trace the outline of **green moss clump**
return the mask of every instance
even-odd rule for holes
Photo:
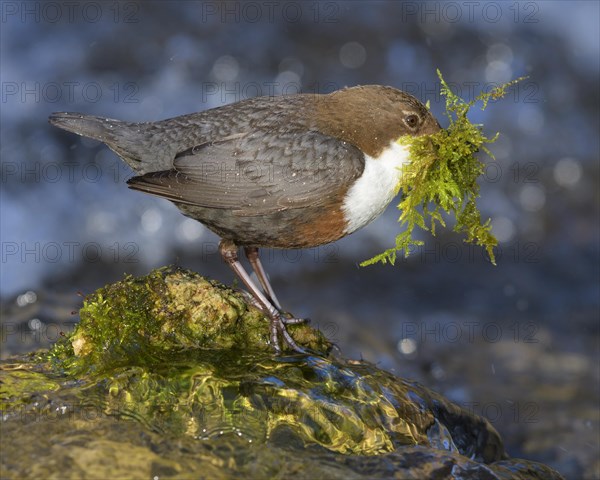
[[[80,322],[72,333],[55,344],[50,353],[50,359],[71,375],[107,371],[125,365],[143,366],[155,363],[157,357],[167,353],[199,348],[224,350],[245,349],[273,352],[270,344],[269,321],[261,311],[247,304],[240,293],[216,282],[208,280],[198,274],[174,267],[165,267],[138,278],[128,276],[122,281],[108,285],[87,296],[80,311]],[[331,346],[318,331],[303,324],[290,326],[290,331],[296,341],[310,349],[326,353]]]
[[[399,140],[400,144],[408,146],[410,151],[410,162],[402,168],[402,176],[396,191],[402,191],[402,198],[397,208],[402,212],[398,221],[407,228],[396,237],[395,246],[376,256],[361,263],[361,267],[377,263],[395,263],[397,252],[403,252],[405,257],[409,255],[412,246],[423,245],[423,241],[413,239],[414,227],[430,230],[435,236],[436,223],[446,227],[441,211],[456,216],[454,231],[466,235],[465,241],[485,247],[493,265],[495,261],[493,249],[498,242],[491,232],[490,218],[483,223],[475,201],[479,194],[478,177],[484,173],[484,164],[474,155],[482,149],[491,159],[495,158],[486,145],[495,142],[499,134],[489,138],[483,133],[482,125],[471,123],[467,117],[470,108],[480,101],[482,110],[486,108],[490,100],[502,98],[509,87],[526,78],[522,77],[480,94],[470,102],[466,102],[451,91],[438,69],[437,73],[441,83],[441,93],[446,97],[446,114],[450,122],[448,128],[431,135],[415,137],[406,136]]]

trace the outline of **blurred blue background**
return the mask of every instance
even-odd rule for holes
[[[170,2],[7,2],[1,3],[1,234],[2,256],[0,286],[3,326],[3,356],[47,345],[78,319],[69,313],[81,304],[76,292],[87,293],[128,273],[141,274],[173,262],[230,284],[233,276],[216,254],[218,239],[201,225],[181,215],[173,204],[125,188],[131,171],[105,146],[49,127],[46,116],[55,111],[74,111],[134,121],[151,121],[193,112],[258,95],[327,92],[349,85],[382,83],[406,90],[426,102],[445,126],[436,67],[459,94],[470,100],[476,93],[525,74],[529,78],[485,111],[473,110],[472,121],[484,124],[486,133],[502,132],[481,185],[480,208],[499,238],[498,266],[492,267],[479,248],[466,245],[450,230],[422,236],[427,245],[396,265],[359,268],[357,264],[391,245],[400,228],[393,205],[375,223],[336,244],[311,250],[266,252],[264,261],[283,305],[298,316],[310,317],[349,356],[366,358],[402,376],[413,378],[488,417],[505,438],[509,454],[545,462],[572,478],[597,478],[600,472],[598,457],[598,333],[600,295],[599,214],[599,2],[590,2]]]

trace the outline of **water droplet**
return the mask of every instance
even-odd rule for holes
[[[149,208],[142,214],[141,219],[141,226],[144,232],[150,234],[157,232],[160,228],[162,224],[162,216],[161,212],[154,208]]]
[[[344,67],[353,69],[361,67],[365,63],[367,56],[366,50],[363,45],[357,42],[349,42],[341,47],[339,55],[340,61]]]
[[[402,338],[398,343],[397,347],[399,352],[407,356],[413,355],[417,349],[417,344],[415,340],[411,338]]]
[[[213,65],[212,71],[211,72],[216,80],[225,82],[232,81],[236,80],[239,74],[239,70],[240,70],[238,61],[234,57],[227,55],[225,55],[218,58]]]
[[[546,197],[544,189],[540,186],[536,185],[525,185],[521,190],[519,196],[519,200],[524,210],[531,212],[536,212],[540,210],[544,207],[546,201]]]
[[[40,319],[36,318],[32,318],[34,319],[29,320],[28,325],[31,331],[38,331],[42,329],[43,323]]]
[[[29,304],[35,303],[37,300],[37,294],[33,291],[30,290],[22,294],[17,297],[16,302],[19,307],[23,307]]]
[[[513,239],[515,232],[515,227],[514,222],[510,219],[504,216],[500,216],[493,219],[492,224],[492,232],[499,242],[504,243],[508,242]]]
[[[571,187],[576,185],[580,181],[582,173],[582,169],[581,165],[576,159],[566,157],[558,161],[554,168],[553,173],[554,179],[557,184],[564,187]]]

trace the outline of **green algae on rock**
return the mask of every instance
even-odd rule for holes
[[[401,212],[398,221],[407,228],[396,237],[395,246],[360,264],[365,266],[380,262],[394,264],[398,251],[408,256],[413,246],[423,245],[423,241],[413,239],[413,232],[415,227],[430,231],[435,236],[436,222],[445,227],[442,211],[456,216],[454,231],[465,234],[467,243],[474,243],[485,248],[493,265],[495,261],[493,249],[498,242],[491,232],[490,218],[483,223],[475,200],[480,195],[477,180],[484,172],[484,164],[474,155],[482,149],[490,158],[495,159],[486,145],[495,142],[499,134],[489,138],[482,132],[482,125],[472,124],[467,117],[469,110],[478,102],[482,103],[481,110],[485,109],[490,101],[503,97],[509,87],[526,78],[522,77],[495,88],[488,92],[483,92],[470,102],[466,102],[451,91],[438,69],[437,72],[441,85],[441,94],[446,97],[446,114],[450,122],[448,127],[434,134],[400,139],[399,143],[409,146],[411,160],[402,169],[402,176],[396,190],[403,193],[398,208]]]
[[[270,351],[268,322],[262,312],[246,303],[242,294],[216,282],[208,280],[198,274],[174,267],[164,267],[138,279],[128,276],[122,281],[103,287],[87,297],[80,311],[80,322],[71,335],[59,341],[54,347],[51,354],[69,372],[112,369],[122,365],[143,365],[154,362],[155,354],[197,348],[208,348],[226,351],[233,348],[255,350]],[[303,324],[289,326],[290,331],[298,343],[314,351],[326,353],[332,346],[319,331]]]

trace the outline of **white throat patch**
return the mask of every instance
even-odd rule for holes
[[[363,227],[382,214],[395,195],[395,190],[401,175],[400,168],[408,161],[409,155],[408,147],[392,142],[389,147],[384,150],[379,157],[375,158],[365,155],[365,168],[363,174],[347,192],[342,208],[347,225],[345,233],[349,234]]]

